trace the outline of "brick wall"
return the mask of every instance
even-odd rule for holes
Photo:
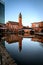
[[[41,32],[43,29],[43,22],[40,22],[36,23],[32,23],[32,27],[35,31],[36,32]]]

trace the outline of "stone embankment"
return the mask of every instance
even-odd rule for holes
[[[0,65],[17,65],[13,59],[11,57],[4,46],[0,43]]]

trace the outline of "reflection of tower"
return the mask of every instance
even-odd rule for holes
[[[22,28],[22,16],[20,12],[19,17],[19,27]]]
[[[3,0],[0,0],[0,23],[4,23],[5,21],[5,6]]]
[[[19,41],[19,51],[23,50],[22,49],[22,38],[20,38]]]

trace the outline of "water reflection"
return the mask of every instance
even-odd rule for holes
[[[36,41],[41,42],[43,43],[43,36],[34,36],[32,39],[32,41]]]
[[[0,41],[5,47],[5,41],[9,44],[15,43],[18,42],[19,50],[20,52],[22,49],[22,42],[23,38],[29,38],[27,39],[31,38],[31,41],[40,42],[41,42],[40,45],[43,46],[43,36],[34,35],[26,34],[22,35],[14,34],[6,34],[1,38],[0,36]]]
[[[31,38],[31,41],[33,41],[37,42],[35,41],[43,43],[43,36],[36,35],[32,35],[28,34],[25,33],[24,35],[12,34],[4,34],[6,35],[1,38],[3,39],[7,42],[9,43],[7,44],[10,44],[18,42],[19,44],[20,49],[22,45],[22,43],[23,38]]]
[[[9,44],[15,43],[18,42],[19,47],[19,51],[23,50],[22,49],[22,40],[23,38],[17,34],[10,34],[8,35],[4,35],[6,36],[1,39],[3,39]]]
[[[4,34],[6,35],[1,38],[3,39],[1,40],[6,41],[5,46],[7,50],[13,58],[15,60],[16,60],[18,65],[30,65],[28,64],[33,65],[37,65],[37,62],[39,65],[43,64],[43,47],[40,46],[43,46],[43,37],[41,36],[40,36],[36,35],[38,36],[34,35],[26,34],[22,35],[14,34]],[[19,49],[19,53],[18,51]],[[19,47],[19,48],[18,49],[18,47]],[[21,59],[21,60],[20,61],[20,59]],[[40,61],[40,62],[39,63],[39,61]],[[34,62],[35,62],[35,63],[34,64]]]
[[[36,41],[34,42],[38,41],[36,42],[41,42],[41,45],[43,45],[43,36],[40,36],[36,35],[38,36],[34,35],[26,34],[22,35],[14,34],[5,34],[5,36],[1,38],[5,40],[4,42],[3,40],[2,43],[5,47],[5,42],[6,41],[9,45],[10,44],[18,42],[19,50],[20,52],[22,49],[22,42],[23,38],[31,38],[31,41]]]
[[[37,42],[39,42],[42,47],[43,45],[43,36],[36,36],[36,35],[30,40]]]

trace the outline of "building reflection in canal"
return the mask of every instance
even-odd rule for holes
[[[42,61],[43,57],[42,58],[43,54],[43,46],[42,48],[43,44],[43,36],[34,35],[26,34],[22,35],[14,34],[4,34],[6,35],[2,37],[2,40],[4,40],[0,43],[5,42],[5,45],[4,45],[9,53],[10,53],[11,57],[16,61],[18,65],[26,65],[24,64],[29,65],[30,62],[30,65],[32,65],[33,62],[33,65],[35,65],[34,63],[35,61],[36,65],[38,64],[37,63],[37,61],[39,65],[42,63],[43,63]],[[39,59],[40,57],[40,61],[39,63]],[[19,53],[18,51],[19,49]],[[40,52],[41,52],[41,53],[40,54]],[[41,56],[41,54],[42,54],[42,55]],[[21,59],[21,60],[20,61],[20,59]],[[36,61],[36,59],[37,59],[37,60]],[[23,64],[23,62],[24,62],[24,63]],[[31,62],[32,62],[32,63],[31,64]]]
[[[43,36],[39,36],[35,35],[31,40],[37,42],[42,42],[40,43],[42,47],[43,45]]]
[[[20,52],[22,49],[22,40],[23,38],[19,36],[16,34],[17,35],[13,34],[9,34],[11,35],[6,35],[5,39],[6,43],[7,41],[9,45],[10,44],[18,42],[19,50]]]
[[[25,36],[26,39],[27,37],[32,39],[30,40],[32,41],[36,41],[34,42],[38,41],[36,42],[41,42],[41,45],[43,45],[43,36],[40,36],[36,35],[38,36],[34,35],[26,34],[22,35],[14,34],[6,34],[5,37],[4,36],[6,43],[7,41],[9,45],[10,44],[18,42],[19,50],[20,52],[22,49],[22,41]],[[3,40],[2,44],[5,46],[5,42]],[[3,44],[3,42],[4,42],[4,43]]]
[[[32,38],[32,41],[36,41],[41,42],[43,43],[43,37],[41,36],[36,36]]]

